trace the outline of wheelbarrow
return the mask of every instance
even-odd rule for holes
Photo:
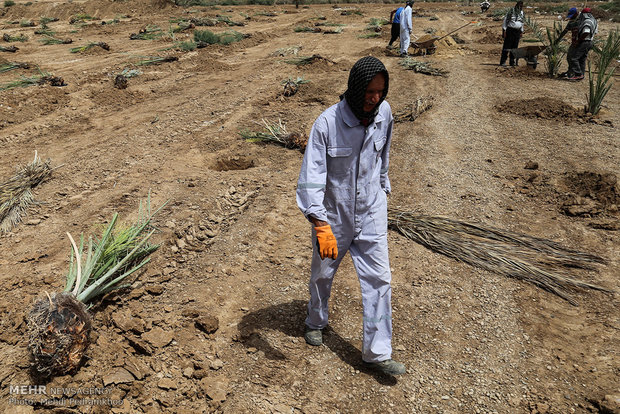
[[[532,45],[523,47],[518,48],[508,49],[506,50],[513,55],[515,59],[515,64],[518,65],[518,61],[522,58],[526,60],[528,66],[533,67],[531,68],[536,69],[537,63],[538,55],[542,52],[548,47],[544,46],[539,46]]]
[[[424,55],[429,54],[433,54],[436,49],[435,42],[436,42],[475,22],[468,22],[468,23],[452,31],[447,34],[440,37],[427,35],[422,36],[413,42],[411,42],[411,46],[422,51]]]

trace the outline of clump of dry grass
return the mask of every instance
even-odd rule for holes
[[[263,119],[264,131],[255,132],[247,130],[240,131],[239,133],[247,142],[270,142],[275,143],[289,149],[299,149],[304,152],[307,143],[307,137],[300,133],[295,132],[291,133],[288,133],[286,127],[279,118],[278,123],[270,123]]]
[[[0,232],[8,232],[16,225],[20,223],[27,210],[35,201],[31,190],[50,177],[52,172],[49,159],[43,162],[36,153],[33,162],[19,169],[15,175],[4,182],[0,184]]]
[[[431,95],[427,96],[423,96],[419,97],[406,109],[394,113],[394,118],[395,122],[399,122],[414,121],[423,113],[432,108],[434,103],[434,97]]]
[[[605,263],[604,259],[598,256],[569,249],[549,240],[538,238],[485,226],[453,220],[447,218],[419,215],[396,209],[388,209],[388,226],[410,239],[436,252],[480,268],[529,282],[557,295],[574,305],[578,304],[569,294],[568,288],[580,287],[609,292],[606,288],[568,276],[564,273],[571,268],[593,269],[595,264]]]

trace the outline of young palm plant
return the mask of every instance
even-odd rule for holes
[[[609,68],[620,53],[620,34],[617,28],[615,31],[610,32],[606,40],[601,47],[595,45],[593,49],[596,55],[595,59],[596,70],[593,75],[590,63],[588,61],[589,92],[587,97],[588,101],[586,111],[594,115],[598,114],[603,100],[613,85],[612,80],[616,67]]]
[[[561,64],[566,53],[566,47],[560,43],[558,39],[563,30],[562,23],[560,22],[554,22],[553,30],[546,28],[544,32],[537,22],[526,16],[525,21],[526,25],[530,27],[538,41],[548,48],[543,53],[546,58],[546,64],[545,66],[547,74],[552,77],[557,75]]]
[[[89,334],[93,323],[87,309],[93,301],[109,292],[127,286],[120,283],[149,262],[148,256],[160,246],[148,242],[155,230],[151,224],[152,218],[166,203],[153,212],[150,210],[150,193],[145,205],[140,202],[139,219],[134,223],[117,228],[118,214],[115,214],[99,239],[90,236],[86,245],[83,236],[79,248],[68,232],[72,248],[69,268],[64,292],[49,294],[35,303],[28,316],[29,348],[33,354],[35,372],[44,377],[66,374],[77,370],[89,345]]]

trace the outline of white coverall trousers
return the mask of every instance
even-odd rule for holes
[[[378,362],[391,358],[392,321],[391,316],[391,273],[389,268],[387,234],[387,213],[379,212],[372,216],[366,215],[363,223],[359,223],[360,229],[355,229],[355,234],[345,233],[337,226],[331,226],[337,241],[339,254],[336,260],[327,258],[322,261],[314,244],[309,287],[311,297],[308,306],[307,326],[313,329],[321,329],[328,325],[328,302],[335,273],[347,251],[350,252],[361,286],[363,309],[363,332],[362,359],[367,362]],[[379,197],[386,197],[385,193],[380,189]],[[313,240],[317,239],[313,229]]]
[[[407,54],[410,46],[410,36],[409,29],[403,29],[401,25],[400,36],[400,54]]]

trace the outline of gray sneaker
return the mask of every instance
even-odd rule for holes
[[[322,337],[322,330],[318,329],[314,329],[306,328],[306,330],[304,336],[306,342],[310,345],[314,346],[318,346],[322,345],[323,342]]]
[[[366,362],[367,366],[372,369],[386,374],[394,376],[399,375],[406,373],[406,369],[404,364],[395,361],[390,359],[384,361],[371,363]]]

